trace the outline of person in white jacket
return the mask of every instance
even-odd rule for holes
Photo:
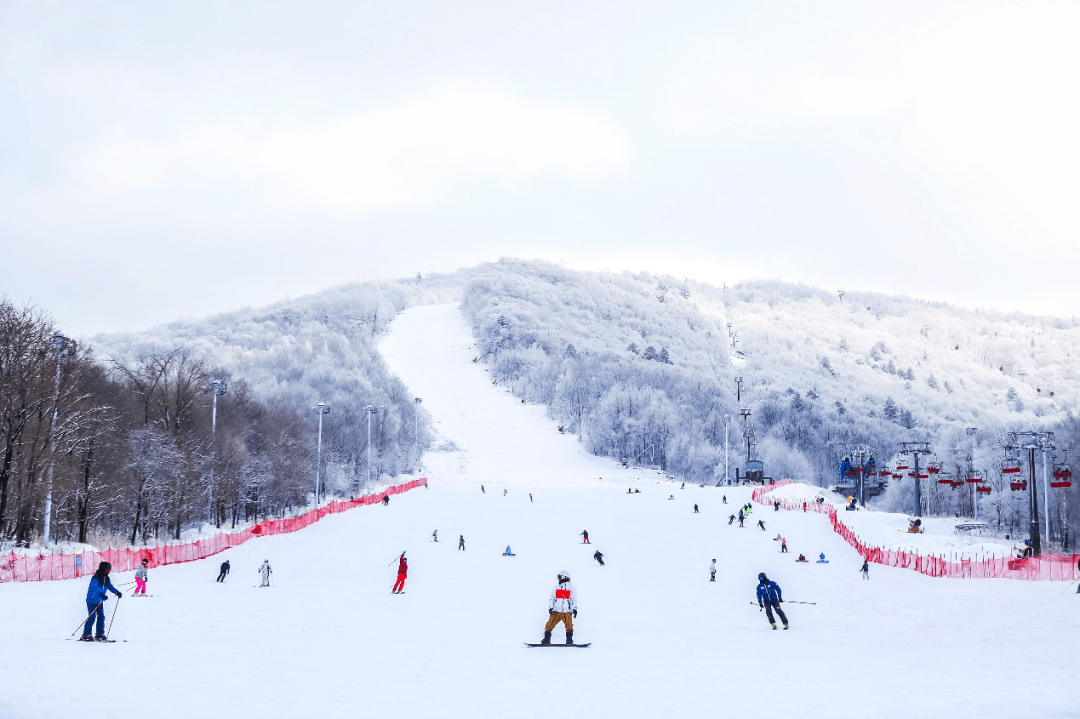
[[[550,646],[552,631],[559,622],[563,622],[566,632],[566,645],[573,645],[573,619],[577,614],[577,598],[576,591],[570,582],[570,578],[566,570],[558,573],[558,584],[552,591],[549,601],[549,618],[545,626],[544,637],[541,644]]]
[[[261,575],[262,581],[261,587],[266,587],[270,586],[270,575],[273,573],[267,558],[259,569]]]
[[[717,559],[713,558],[710,567],[710,582],[715,582],[716,570],[716,560]]]

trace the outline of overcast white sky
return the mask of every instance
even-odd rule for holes
[[[258,305],[349,281],[448,270],[506,256],[565,260],[573,268],[655,270],[717,283],[757,276],[1067,316],[1080,312],[1079,131],[1080,3],[976,2],[440,2],[20,3],[0,2],[0,294],[45,307],[73,335],[144,328],[163,321]]]

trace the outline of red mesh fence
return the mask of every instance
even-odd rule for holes
[[[779,500],[783,510],[813,512],[828,515],[833,530],[870,563],[909,569],[932,577],[967,578],[997,578],[1031,580],[1058,580],[1071,581],[1080,579],[1080,555],[1065,555],[1048,553],[1023,559],[1007,557],[989,557],[981,559],[969,559],[921,554],[917,552],[869,546],[861,541],[852,529],[842,522],[835,507],[830,504]],[[792,481],[787,479],[753,490],[752,499],[761,504],[771,505],[775,500],[762,500],[763,495]]]
[[[347,501],[333,501],[296,517],[264,521],[238,532],[224,533],[190,543],[142,548],[110,549],[72,554],[58,554],[31,556],[14,553],[0,558],[0,583],[16,581],[38,581],[68,579],[93,574],[101,560],[110,562],[114,572],[132,571],[140,565],[143,558],[149,559],[149,568],[198,560],[242,544],[255,537],[291,533],[307,527],[328,515],[343,512],[359,506],[379,503],[387,495],[396,495],[427,484],[426,477],[391,487],[384,491]]]

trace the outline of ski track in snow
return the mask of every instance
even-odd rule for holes
[[[151,570],[148,588],[154,599],[122,599],[112,636],[128,642],[96,646],[64,641],[83,613],[87,580],[0,585],[0,718],[80,717],[94,705],[154,718],[229,717],[697,717],[1077,717],[1071,674],[1078,598],[1063,583],[933,579],[905,570],[871,566],[870,582],[859,578],[860,558],[830,530],[825,516],[755,508],[745,529],[727,525],[727,516],[749,500],[750,489],[680,486],[584,453],[575,437],[557,434],[555,423],[490,383],[461,315],[453,305],[411,309],[398,318],[382,351],[458,452],[429,452],[423,461],[432,486],[395,497],[391,503],[332,516],[301,532],[258,539],[206,560]],[[581,598],[574,639],[594,645],[582,651],[534,651],[521,645],[541,638],[548,594],[562,569],[569,571]],[[784,604],[793,630],[772,632],[752,601],[758,571],[779,582],[787,599],[818,602],[816,606]],[[411,568],[405,595],[391,595],[395,556],[407,549]],[[258,590],[257,568],[268,557],[275,586]],[[234,566],[226,584],[216,584],[217,566],[228,557]],[[832,563],[795,565],[799,551],[814,559],[823,550]],[[787,537],[792,554],[780,555],[777,531]],[[708,583],[708,564],[718,559],[718,581]],[[596,548],[605,553],[606,568],[590,559]],[[593,546],[581,546],[581,530],[588,529]],[[456,551],[458,534],[465,534],[467,551]],[[499,556],[508,543],[518,556]]]

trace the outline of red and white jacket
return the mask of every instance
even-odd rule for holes
[[[576,610],[576,602],[577,596],[575,590],[570,582],[564,582],[556,586],[552,591],[549,603],[549,609],[562,613],[569,613]]]

